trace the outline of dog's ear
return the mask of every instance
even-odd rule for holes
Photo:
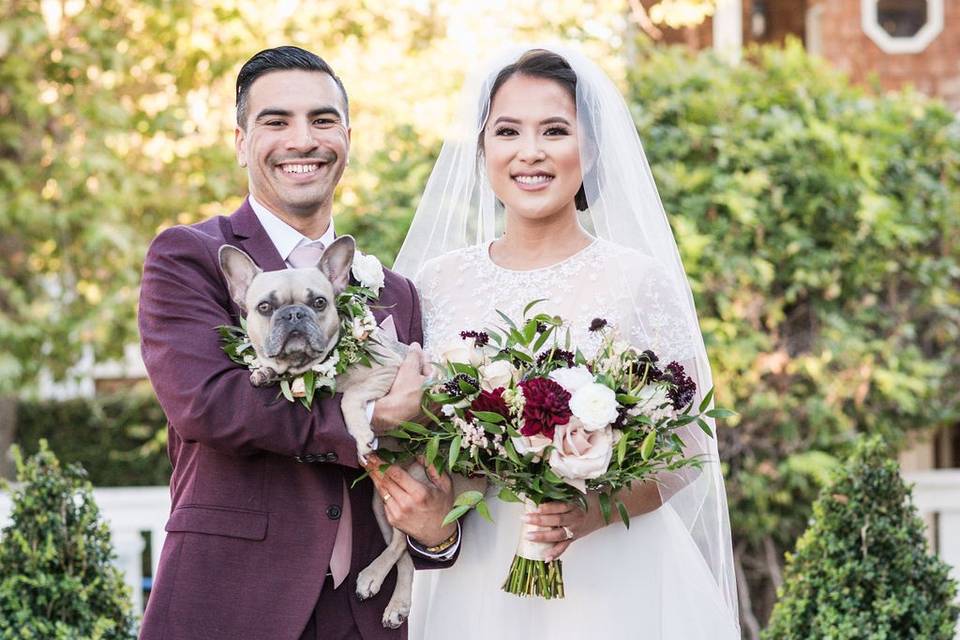
[[[238,305],[244,314],[247,314],[246,303],[246,294],[253,279],[262,271],[245,252],[231,245],[224,244],[219,248],[219,263],[226,279],[231,297]]]
[[[353,236],[345,235],[339,237],[326,248],[319,261],[317,267],[332,283],[336,293],[343,291],[349,283],[350,272],[355,252],[356,244]]]

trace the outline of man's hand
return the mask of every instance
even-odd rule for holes
[[[436,546],[451,536],[457,529],[456,522],[442,527],[442,520],[453,507],[454,499],[451,479],[448,474],[439,475],[432,466],[425,467],[430,484],[421,483],[399,466],[392,465],[382,474],[379,469],[384,462],[374,455],[369,458],[367,468],[371,477],[383,499],[388,520],[393,527],[401,530],[424,547]]]
[[[430,365],[419,343],[411,343],[409,352],[400,367],[388,394],[376,401],[371,422],[374,432],[379,435],[396,427],[399,423],[412,420],[419,415],[424,384],[430,371]]]

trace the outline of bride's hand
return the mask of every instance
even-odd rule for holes
[[[588,509],[585,511],[576,503],[550,502],[541,504],[537,511],[523,516],[528,524],[546,527],[544,530],[531,532],[526,536],[530,541],[556,543],[547,553],[547,561],[552,561],[560,557],[573,542],[605,526],[596,494],[587,494]]]

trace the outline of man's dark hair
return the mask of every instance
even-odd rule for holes
[[[576,106],[576,95],[577,77],[575,72],[567,60],[558,54],[544,49],[531,49],[526,52],[515,62],[506,66],[499,72],[491,86],[488,102],[488,108],[492,106],[495,96],[506,81],[515,75],[551,80],[559,84],[569,95]],[[575,197],[576,208],[580,211],[586,210],[588,206],[585,190],[582,185]],[[480,148],[482,148],[483,132],[480,132]]]
[[[295,46],[282,46],[258,52],[245,63],[238,74],[236,85],[236,101],[237,123],[240,128],[246,128],[247,104],[249,89],[257,78],[274,71],[289,70],[301,70],[321,72],[333,78],[343,97],[346,124],[349,124],[349,106],[347,94],[344,85],[328,63],[315,54]]]

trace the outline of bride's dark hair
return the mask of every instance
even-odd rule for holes
[[[543,49],[532,49],[525,52],[517,61],[506,66],[500,71],[492,83],[487,102],[487,113],[483,114],[485,119],[498,91],[507,80],[516,75],[545,79],[558,83],[569,95],[576,106],[576,94],[577,76],[570,64],[561,56],[553,52]],[[578,211],[583,211],[589,208],[583,184],[575,196],[575,205]],[[479,150],[483,149],[483,130],[480,131]]]

